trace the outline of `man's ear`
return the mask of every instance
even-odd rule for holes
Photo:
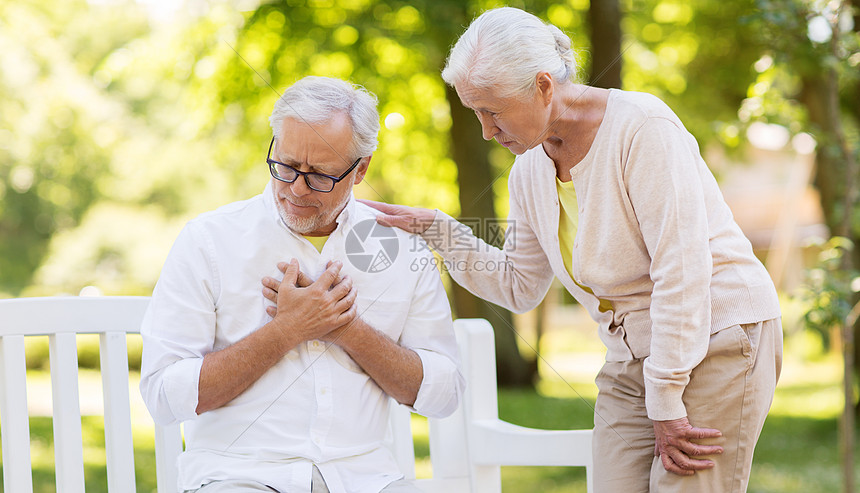
[[[362,158],[360,162],[355,171],[356,175],[354,185],[360,184],[363,179],[368,169],[370,161],[371,161],[373,154],[369,155],[369,156]]]

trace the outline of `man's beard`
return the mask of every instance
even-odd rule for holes
[[[308,217],[299,216],[288,213],[277,196],[277,191],[272,191],[275,195],[275,201],[280,217],[289,229],[298,234],[305,235],[311,233],[331,224],[334,221],[345,206],[350,197],[349,193],[345,194],[342,200],[330,212],[324,212]],[[300,203],[296,205],[305,205]]]

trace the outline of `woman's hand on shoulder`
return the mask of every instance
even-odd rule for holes
[[[376,219],[378,223],[384,226],[395,227],[399,228],[409,233],[420,234],[427,230],[433,222],[436,214],[435,210],[386,203],[362,199],[358,199],[358,201],[381,212]]]

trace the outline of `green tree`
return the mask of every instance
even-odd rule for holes
[[[107,172],[114,157],[111,147],[120,137],[114,125],[121,117],[112,101],[93,80],[95,68],[103,58],[148,28],[132,14],[117,7],[89,11],[85,0],[75,0],[56,5],[45,2],[0,2],[0,157],[0,269],[0,293],[17,294],[31,283],[35,270],[45,260],[52,235],[75,228],[88,208],[100,197],[99,181]]]
[[[662,98],[678,115],[703,148],[714,143],[731,149],[740,147],[743,142],[742,126],[738,119],[738,109],[747,97],[749,88],[756,76],[753,66],[767,47],[767,42],[761,38],[760,25],[747,21],[757,13],[756,0],[701,0],[694,2],[675,0],[630,0],[622,2],[624,42],[624,62],[623,87],[628,90],[648,92]]]

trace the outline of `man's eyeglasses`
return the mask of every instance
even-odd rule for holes
[[[357,166],[361,160],[361,156],[341,175],[337,177],[314,172],[302,172],[289,165],[271,159],[271,152],[275,138],[273,137],[270,143],[267,160],[272,177],[280,181],[287,183],[293,183],[301,175],[310,189],[321,192],[331,192],[336,184],[352,172]]]

